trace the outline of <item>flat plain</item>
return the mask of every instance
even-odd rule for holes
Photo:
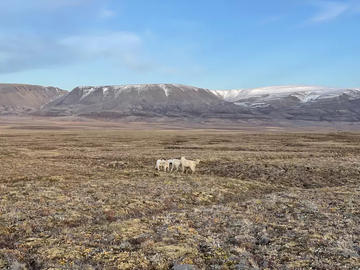
[[[3,122],[0,128],[0,269],[169,269],[178,264],[191,264],[203,269],[360,269],[360,132],[278,132],[218,130],[126,129],[126,124],[120,128],[107,124],[99,127],[72,125],[64,125],[60,123],[19,125]],[[155,161],[160,158],[178,158],[201,159],[196,174],[156,172]]]

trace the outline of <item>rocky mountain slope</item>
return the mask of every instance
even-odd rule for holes
[[[213,93],[227,101],[235,104],[241,107],[245,107],[255,113],[266,115],[270,118],[275,119],[305,120],[316,121],[360,121],[360,89],[352,89],[330,88],[311,86],[277,86],[243,90],[213,91]]]
[[[0,115],[27,114],[40,109],[44,105],[59,97],[63,95],[68,92],[58,88],[52,87],[46,87],[34,85],[16,84],[0,84]]]
[[[211,91],[206,89],[182,85],[172,84],[146,84],[142,85],[105,86],[95,87],[89,86],[81,87],[77,87],[68,94],[48,104],[42,109],[41,114],[56,116],[63,115],[79,115],[84,116],[107,117],[141,116],[146,117],[160,117],[164,116],[171,117],[212,117],[229,118],[235,115],[248,114],[250,111],[246,108],[226,101],[216,95]]]
[[[227,101],[240,103],[249,100],[250,105],[256,101],[262,102],[266,101],[277,100],[282,98],[291,97],[297,98],[300,102],[308,102],[317,100],[321,99],[337,97],[345,93],[354,96],[352,97],[357,97],[360,92],[360,89],[329,88],[316,86],[271,86],[273,87],[268,87],[249,89],[221,90],[212,90],[213,93]]]
[[[133,117],[138,118],[184,118],[198,120],[214,118],[235,120],[288,121],[296,120],[309,121],[336,121],[355,122],[360,121],[360,89],[353,89],[331,88],[312,86],[279,86],[239,90],[213,90],[176,84],[153,84],[110,86],[88,86],[78,87],[69,92],[57,88],[27,85],[9,85],[1,84],[0,89],[0,114],[36,114],[46,116],[79,116],[109,118]]]

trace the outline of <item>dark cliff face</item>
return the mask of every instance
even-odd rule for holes
[[[58,88],[52,87],[46,87],[33,85],[15,84],[0,84],[0,114],[4,115],[11,114],[19,115],[20,114],[27,114],[40,109],[42,106],[67,93],[67,91],[62,90]]]

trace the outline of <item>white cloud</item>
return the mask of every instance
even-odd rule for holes
[[[343,15],[350,10],[351,6],[351,4],[347,2],[322,1],[315,1],[317,2],[312,2],[312,5],[316,6],[321,10],[315,15],[309,19],[309,22],[314,23],[320,23],[330,21],[335,19]]]
[[[85,63],[100,60],[111,62],[128,69],[138,71],[143,71],[148,68],[148,64],[143,55],[143,42],[141,37],[135,33],[127,32],[111,32],[111,33],[92,35],[84,35],[70,36],[59,39],[47,38],[42,38],[38,36],[14,36],[0,35],[0,73],[6,73],[32,69],[72,64],[75,63]]]
[[[306,19],[297,26],[302,27],[317,24],[321,24],[329,22],[346,17],[352,17],[359,16],[360,12],[360,0],[342,0],[344,1],[336,0],[301,0],[304,1],[300,4],[308,8],[311,7],[315,12],[312,17]]]
[[[124,52],[130,52],[139,49],[142,43],[142,39],[136,34],[129,32],[114,32],[110,33],[96,35],[80,35],[67,37],[60,40],[59,43],[67,47],[77,50],[80,54],[95,55],[106,55],[110,54],[115,55],[121,54]]]

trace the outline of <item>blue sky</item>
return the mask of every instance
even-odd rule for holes
[[[360,87],[360,0],[328,1],[324,0],[139,0],[0,0],[0,83],[26,83],[58,86],[69,90],[78,85],[95,85],[141,83],[179,83],[215,89],[251,88],[264,86],[298,84],[340,87]]]

